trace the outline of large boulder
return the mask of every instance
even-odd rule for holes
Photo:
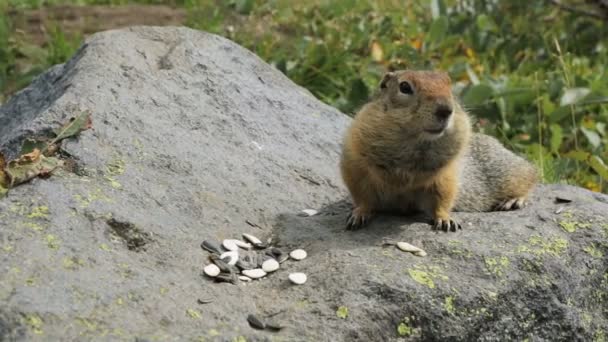
[[[511,212],[454,214],[465,226],[459,233],[437,233],[420,217],[379,217],[367,228],[353,232],[343,230],[350,206],[337,168],[342,134],[351,119],[319,101],[247,50],[223,38],[184,28],[137,27],[92,35],[69,62],[53,67],[0,108],[0,145],[5,153],[14,158],[22,141],[29,136],[44,135],[84,109],[93,112],[93,129],[63,143],[61,154],[71,167],[15,188],[0,202],[0,340],[151,340],[168,341],[201,340],[353,341],[420,340],[603,340],[608,330],[608,197],[570,186],[538,186],[527,209]],[[261,280],[236,285],[214,282],[201,274],[209,253],[198,247],[204,239],[240,238],[241,233],[251,233],[287,250],[301,246],[309,252],[307,260],[283,262],[281,269]],[[278,332],[254,330],[247,322],[248,314],[278,318],[286,327]],[[386,242],[405,241],[424,248],[429,255],[420,257],[400,251]],[[298,286],[288,283],[287,274],[298,271],[308,274],[308,283]],[[311,217],[298,216],[301,209],[317,209],[320,213]]]

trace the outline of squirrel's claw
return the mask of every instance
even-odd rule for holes
[[[526,206],[526,202],[525,198],[519,198],[514,198],[508,199],[496,205],[495,210],[500,211],[507,211],[520,209]]]
[[[449,218],[447,219],[442,219],[438,218],[433,221],[433,230],[442,230],[447,232],[449,231],[456,232],[459,228],[461,231],[462,227],[458,222],[457,222]]]
[[[358,208],[353,209],[347,218],[346,223],[346,230],[356,230],[361,228],[366,225],[370,221],[371,217],[370,213],[363,212],[360,208],[356,207]]]

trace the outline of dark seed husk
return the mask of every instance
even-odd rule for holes
[[[276,257],[280,256],[284,254],[284,252],[278,248],[274,247],[273,247],[270,249],[272,254]]]
[[[213,240],[204,240],[201,244],[201,248],[208,251],[212,253],[219,254],[223,253],[223,251],[219,243]]]
[[[250,314],[249,316],[248,314],[247,321],[249,322],[250,326],[257,329],[261,329],[261,330],[265,329],[265,325],[263,321],[259,318],[256,316],[252,314]]]
[[[208,304],[213,302],[213,299],[198,299],[197,302],[199,304]]]
[[[224,260],[220,259],[218,255],[212,254],[208,257],[212,262],[220,268],[220,271],[228,273],[232,272],[233,273],[238,273],[239,270],[236,266],[230,265],[226,262]]]
[[[571,203],[572,201],[572,199],[561,196],[562,197],[559,196],[555,197],[555,202],[558,203]]]
[[[265,249],[269,246],[267,244],[262,242],[263,243],[254,244],[253,246],[258,249]]]
[[[266,328],[270,330],[277,331],[278,331],[284,328],[284,325],[279,322],[280,321],[273,319],[271,319],[266,321]]]
[[[258,266],[257,259],[257,255],[255,254],[243,254],[245,255],[240,255],[239,259],[236,264],[237,267],[242,270],[257,268]]]
[[[216,278],[215,276],[216,281],[221,282],[228,282],[233,284],[237,284],[238,282],[238,278],[236,274],[236,273],[231,272],[229,273],[220,273]]]

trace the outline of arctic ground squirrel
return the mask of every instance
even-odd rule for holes
[[[431,216],[434,229],[454,231],[463,227],[450,216],[452,211],[476,212],[498,210],[513,210],[523,207],[531,190],[537,182],[537,170],[532,164],[508,150],[494,138],[483,134],[472,132],[470,118],[453,96],[449,76],[442,72],[404,70],[387,73],[380,83],[380,88],[374,98],[357,113],[345,137],[340,165],[342,177],[352,197],[354,207],[347,220],[347,229],[357,229],[367,224],[374,214],[386,211],[408,213],[421,210]]]

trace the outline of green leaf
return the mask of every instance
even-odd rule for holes
[[[440,16],[432,22],[429,32],[428,36],[428,42],[433,43],[440,42],[445,36],[448,30],[448,18],[445,16]]]
[[[580,128],[583,133],[591,145],[595,148],[599,147],[601,143],[601,138],[597,132],[591,130],[581,126]]]
[[[337,317],[341,318],[342,319],[346,319],[348,316],[348,308],[344,306],[340,306],[337,310],[336,313]]]
[[[60,128],[54,131],[56,137],[52,140],[50,144],[54,144],[63,139],[74,136],[85,130],[92,128],[92,124],[91,113],[88,111],[83,111],[79,116],[71,118],[68,123],[67,123]]]
[[[466,107],[477,107],[482,105],[492,97],[494,92],[492,88],[485,84],[479,84],[470,87],[466,92],[463,97],[463,102]]]
[[[350,89],[347,99],[352,109],[358,107],[367,101],[369,96],[369,91],[367,86],[360,77],[351,82]]]
[[[586,161],[587,159],[590,155],[588,152],[578,150],[575,150],[571,151],[567,152],[569,153],[564,154],[564,157],[570,158],[579,161]]]
[[[482,14],[477,16],[476,21],[477,27],[482,31],[489,31],[493,32],[497,31],[497,27],[492,18],[484,14]]]
[[[577,103],[591,93],[591,90],[588,88],[570,88],[564,90],[564,94],[562,96],[560,100],[560,106],[565,106],[572,105]]]
[[[253,8],[255,1],[253,0],[236,0],[235,3],[235,8],[238,13],[245,15],[250,14],[253,9]]]
[[[608,180],[608,167],[599,156],[593,155],[588,159],[588,163],[590,167],[600,175],[603,179]]]
[[[37,149],[42,152],[43,151],[47,148],[49,142],[45,141],[28,138],[23,141],[23,142],[20,154],[22,155],[31,153],[32,152],[36,149]]]
[[[549,115],[549,120],[551,123],[555,123],[559,122],[568,116],[571,112],[571,108],[568,106],[560,106]]]
[[[445,4],[443,0],[432,0],[431,2],[431,6],[432,18],[435,19],[446,13],[446,8]]]
[[[563,138],[563,131],[561,126],[556,124],[551,124],[550,127],[551,137],[550,142],[550,146],[551,152],[558,154]]]

